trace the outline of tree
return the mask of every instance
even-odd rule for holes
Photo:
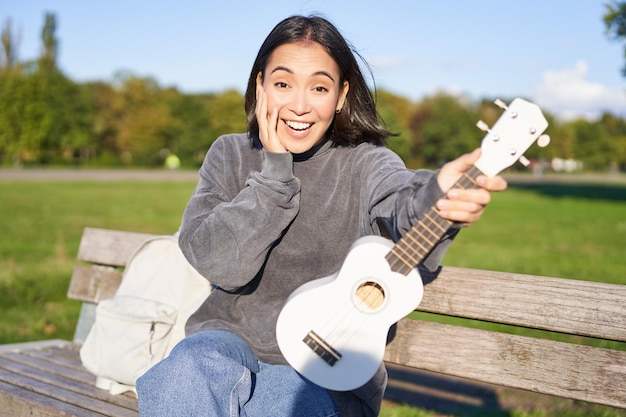
[[[45,70],[52,71],[50,70],[56,69],[57,56],[58,50],[58,41],[55,36],[56,26],[56,16],[52,13],[45,13],[45,19],[44,26],[42,30],[41,36],[43,44],[43,52],[40,58],[40,65]]]
[[[412,151],[413,159],[421,165],[433,167],[438,166],[478,147],[482,133],[476,126],[476,121],[480,118],[477,108],[466,98],[440,93],[432,97],[424,99],[418,106],[412,117],[410,125],[412,138]]]
[[[609,155],[606,151],[610,146],[607,133],[602,124],[595,122],[590,122],[584,119],[579,119],[572,122],[574,128],[577,159],[582,160],[585,166],[594,169],[606,169],[610,161],[606,160]]]
[[[605,113],[602,116],[599,122],[603,125],[607,133],[611,143],[607,147],[610,149],[608,161],[610,166],[616,166],[626,167],[626,120],[622,118],[619,118],[611,114]]]
[[[161,151],[168,148],[168,139],[172,134],[172,121],[170,110],[156,81],[150,78],[141,78],[125,73],[119,93],[121,100],[121,111],[118,129],[118,144],[123,162],[128,164],[153,165],[160,164],[162,160]]]
[[[20,166],[23,162],[44,163],[55,161],[73,160],[77,152],[88,146],[91,139],[91,111],[84,88],[65,77],[56,67],[58,44],[55,36],[56,20],[53,14],[47,14],[42,32],[43,53],[37,61],[38,65],[21,65],[19,71],[4,71],[0,73],[0,102],[3,106],[0,110],[0,156],[4,163],[11,162]],[[11,30],[6,27],[3,36],[4,51],[12,42]]]
[[[93,82],[84,85],[86,92],[88,96],[92,114],[91,126],[90,127],[93,139],[88,150],[88,158],[98,164],[113,165],[119,164],[120,148],[118,144],[119,126],[123,111],[121,94],[110,84],[103,82]]]
[[[1,33],[0,38],[3,50],[2,60],[0,62],[0,66],[5,70],[9,70],[13,68],[17,65],[17,49],[19,41],[18,37],[13,33],[12,28],[12,22],[9,17],[6,21]]]
[[[214,97],[209,104],[209,121],[216,139],[220,135],[237,132],[245,132],[247,129],[247,118],[244,107],[244,98],[242,94],[235,90],[230,89]]]
[[[209,115],[209,110],[210,102],[214,99],[212,95],[194,94],[183,94],[171,92],[168,96],[168,102],[172,116],[174,125],[173,136],[170,141],[169,147],[171,151],[178,155],[184,165],[190,164],[199,165],[203,160],[207,150],[216,137],[210,124]]]
[[[396,135],[387,139],[388,147],[398,154],[407,164],[411,164],[411,137],[409,127],[411,116],[415,106],[407,99],[393,94],[384,90],[378,90],[376,96],[377,109],[381,119],[387,129]]]
[[[624,41],[624,56],[626,60],[626,1],[615,1],[612,3],[606,4],[606,12],[603,17],[606,30],[606,35],[611,39],[617,41]],[[622,75],[626,77],[626,63],[622,69]]]

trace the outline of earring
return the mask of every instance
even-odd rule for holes
[[[334,113],[339,114],[341,112],[342,108],[336,109],[336,112]]]

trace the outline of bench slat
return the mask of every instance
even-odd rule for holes
[[[0,358],[0,368],[16,374],[35,379],[42,383],[47,384],[55,389],[61,389],[69,391],[102,401],[120,406],[129,409],[137,410],[137,400],[123,395],[119,396],[112,396],[106,391],[94,388],[95,378],[92,377],[85,380],[76,379],[75,375],[65,375],[57,372],[51,369],[43,369],[39,367],[32,367],[20,361],[12,361],[5,358]]]
[[[99,301],[113,297],[122,280],[123,275],[121,271],[109,266],[98,265],[94,265],[90,267],[84,266],[76,266],[74,269],[67,295],[71,299],[85,302],[98,303]]]
[[[7,353],[0,356],[0,363],[4,366],[14,366],[10,364],[17,364],[16,367],[26,366],[28,370],[34,373],[41,371],[45,372],[51,375],[61,376],[66,379],[89,385],[93,385],[96,379],[84,369],[78,369],[71,367],[66,367],[40,359],[36,355],[32,355],[27,351],[23,352],[17,352]],[[78,361],[77,365],[81,363]]]
[[[113,396],[106,391],[95,387],[95,377],[82,366],[79,356],[79,346],[65,341],[47,341],[8,345],[0,350],[0,381],[4,382],[10,392],[21,389],[28,392],[24,394],[14,407],[31,407],[38,410],[50,406],[78,416],[88,415],[100,416],[104,415],[137,416],[137,399],[124,395]],[[11,415],[30,415],[30,413],[16,413]],[[58,411],[49,415],[59,415]],[[29,400],[35,403],[29,405]]]
[[[150,234],[110,230],[95,228],[85,228],[81,240],[78,253],[79,260],[97,264],[124,267],[130,257],[142,242],[155,235]]]
[[[444,267],[436,280],[425,286],[424,299],[417,310],[442,314],[553,331],[626,342],[626,286],[621,285],[498,272],[449,267]]]
[[[104,414],[92,412],[81,407],[77,407],[73,405],[48,396],[40,394],[0,380],[0,417],[30,416],[45,417],[57,417],[61,415],[72,417],[107,417]]]
[[[626,408],[626,352],[585,346],[553,341],[408,319],[399,321],[395,337],[386,350],[385,360],[398,364],[450,375],[517,388],[617,407]]]
[[[13,373],[4,369],[0,368],[0,381],[40,394],[48,396],[49,399],[44,402],[54,402],[58,401],[86,409],[102,415],[125,417],[137,417],[137,412],[120,407],[106,401],[99,400],[90,396],[83,395],[63,388],[40,381],[29,376]],[[79,413],[79,417],[87,413]]]

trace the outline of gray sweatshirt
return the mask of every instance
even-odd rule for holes
[[[364,143],[354,147],[334,147],[329,141],[300,155],[271,153],[252,147],[246,133],[221,136],[211,147],[200,170],[200,180],[184,212],[179,239],[180,246],[188,261],[217,288],[187,322],[187,334],[209,329],[222,329],[232,331],[244,339],[260,360],[269,363],[286,364],[278,348],[275,335],[276,319],[287,297],[303,283],[333,274],[339,270],[351,245],[358,237],[382,233],[380,219],[391,226],[389,233],[396,240],[443,195],[432,171],[406,169],[401,159],[389,149]],[[345,415],[377,415],[387,375],[382,367],[371,382],[351,393],[331,393]],[[422,268],[435,271],[456,230],[451,230],[423,262]]]

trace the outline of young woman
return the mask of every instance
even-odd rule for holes
[[[492,192],[507,188],[504,179],[479,177],[480,190],[449,189],[479,157],[479,150],[446,164],[439,172],[408,170],[396,154],[382,146],[389,133],[378,121],[375,106],[353,51],[337,29],[324,18],[293,16],[279,23],[263,42],[252,68],[246,93],[249,133],[222,136],[210,148],[200,172],[200,180],[184,212],[179,243],[189,262],[217,288],[187,323],[187,336],[167,357],[138,380],[140,413],[146,416],[378,416],[387,378],[384,366],[364,386],[349,392],[328,391],[305,379],[286,363],[276,343],[275,321],[287,297],[303,283],[337,272],[352,243],[361,236],[387,232],[396,240],[427,210],[435,204],[444,218],[466,226],[480,218]],[[419,268],[434,272],[458,228],[450,229]]]

